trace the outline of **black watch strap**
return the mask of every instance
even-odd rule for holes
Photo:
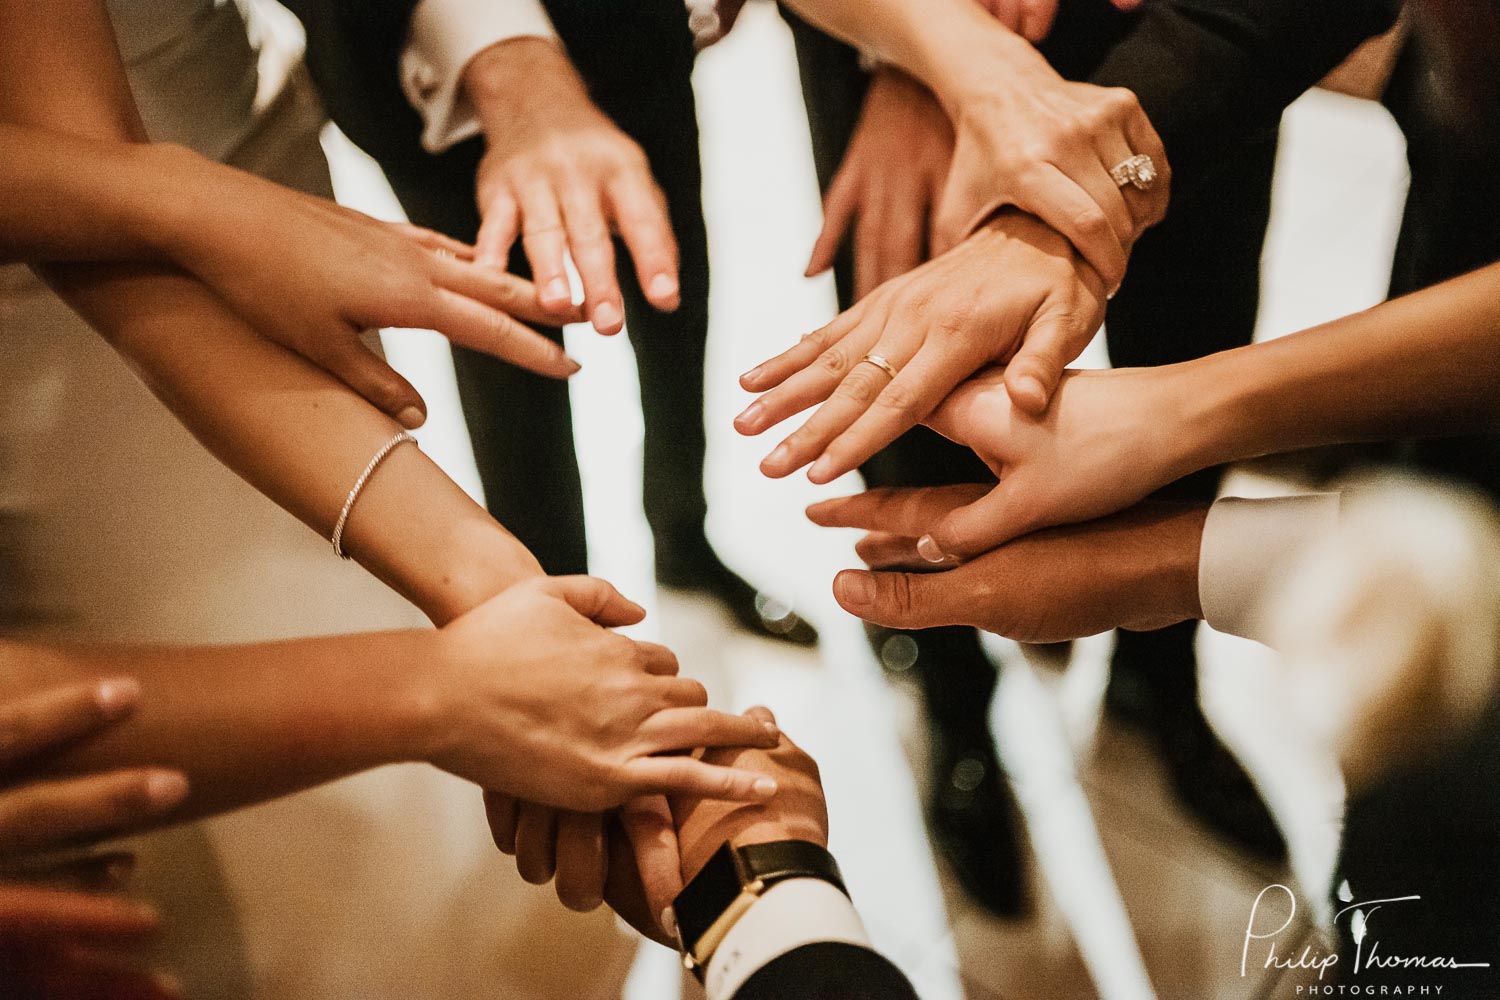
[[[732,847],[725,843],[676,898],[673,908],[686,965],[702,978],[702,968],[728,929],[724,921],[738,918],[749,903],[777,883],[800,878],[812,878],[830,883],[848,896],[837,862],[827,850],[809,841],[788,840]]]

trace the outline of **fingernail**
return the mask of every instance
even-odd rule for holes
[[[760,365],[743,374],[740,378],[741,382],[752,382],[760,376],[764,368],[764,365]]]
[[[773,723],[763,723],[763,728],[768,738],[779,743],[781,733],[778,726]]]
[[[163,991],[173,996],[182,997],[185,993],[185,988],[180,979],[171,973],[165,972],[157,972],[153,974],[154,983]]]
[[[756,780],[752,788],[756,795],[763,798],[771,798],[778,792],[778,785],[776,781],[770,778],[763,777]]]
[[[188,782],[185,776],[178,772],[161,770],[152,772],[146,779],[146,789],[149,800],[156,807],[165,809],[179,802],[186,796],[188,789]]]
[[[867,606],[874,602],[876,591],[875,580],[867,573],[855,571],[841,574],[839,578],[840,594],[846,603],[862,606]]]
[[[659,921],[661,926],[670,937],[678,937],[678,928],[673,908],[669,906],[663,910]]]
[[[647,290],[651,297],[657,299],[667,299],[676,295],[679,289],[677,281],[670,274],[660,273],[652,279]]]
[[[756,401],[746,408],[735,420],[735,424],[748,433],[758,433],[765,407],[762,402]]]
[[[618,324],[622,318],[619,308],[612,302],[605,302],[598,305],[594,310],[592,317],[592,323],[598,329],[610,328]]]
[[[500,259],[495,255],[491,253],[486,253],[477,257],[475,261],[476,265],[487,267],[500,267]]]
[[[784,443],[779,445],[768,455],[763,464],[775,468],[781,467],[790,457],[790,447]]]
[[[569,355],[566,359],[568,366],[568,376],[575,374],[581,370],[582,365],[570,356]]]
[[[571,304],[571,297],[566,279],[559,276],[549,281],[542,293],[542,299],[556,304]]]
[[[135,872],[136,862],[133,855],[123,855],[112,859],[105,865],[105,872],[111,884],[117,886],[122,886],[131,876]]]
[[[116,719],[123,715],[137,702],[140,692],[140,685],[136,680],[129,678],[104,680],[97,686],[95,697],[97,703],[106,719]]]
[[[401,410],[396,416],[398,423],[408,430],[414,430],[421,427],[425,423],[426,415],[422,410],[414,406],[410,406]]]
[[[811,482],[821,485],[834,478],[832,474],[832,462],[825,456],[818,459],[809,470],[808,477]]]
[[[924,535],[917,541],[917,550],[923,559],[931,563],[941,563],[946,559],[946,555],[930,535]]]

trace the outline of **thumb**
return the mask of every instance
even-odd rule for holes
[[[1017,409],[1033,416],[1039,415],[1045,411],[1055,393],[1064,368],[1082,352],[1092,334],[1072,317],[1065,315],[1048,315],[1037,321],[1027,333],[1019,350],[1005,370],[1004,379],[1011,400]]]
[[[946,515],[917,544],[918,551],[928,562],[937,563],[949,559],[966,560],[982,554],[1034,528],[1028,521],[1019,499],[1022,492],[1016,474],[1004,479],[985,496]]]
[[[973,447],[981,429],[995,427],[997,415],[1003,412],[1003,407],[996,407],[997,403],[1003,404],[1007,401],[996,394],[1004,392],[1004,372],[999,369],[988,369],[960,383],[922,422],[942,436],[965,447]]]
[[[834,597],[846,611],[866,621],[889,628],[919,629],[959,623],[955,602],[956,594],[949,579],[951,572],[933,574],[847,570],[840,573],[834,580]]]
[[[315,359],[317,363],[367,401],[409,430],[422,426],[426,419],[426,403],[416,389],[388,363],[354,338],[339,338]]]
[[[574,610],[602,627],[610,628],[635,624],[644,619],[646,612],[642,607],[621,595],[613,585],[600,579],[587,576],[566,576],[549,578],[548,589],[569,604]]]

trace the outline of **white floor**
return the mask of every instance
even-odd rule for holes
[[[837,568],[854,564],[851,534],[815,530],[800,514],[809,500],[858,490],[854,477],[820,490],[801,479],[767,482],[755,470],[768,441],[740,439],[729,422],[746,401],[735,376],[827,320],[835,309],[831,280],[800,277],[819,222],[819,206],[789,37],[770,6],[752,4],[731,38],[702,56],[697,75],[714,277],[708,382],[710,536],[726,561],[759,585],[787,597],[823,631],[822,647],[809,654],[735,634],[704,609],[656,600],[649,539],[639,503],[641,436],[631,355],[623,339],[605,340],[586,328],[569,330],[569,348],[585,367],[572,383],[594,570],[654,610],[641,631],[667,639],[725,705],[769,704],[792,735],[818,756],[829,792],[835,848],[877,944],[909,973],[927,1000],[972,997],[976,992],[923,830],[917,793],[903,739],[917,731],[911,701],[884,681],[857,624],[833,604],[827,587]],[[1289,114],[1266,264],[1261,335],[1275,336],[1367,306],[1382,298],[1405,179],[1400,137],[1380,108],[1316,92]],[[1125,998],[1167,996],[1148,971],[1141,944],[1154,930],[1130,920],[1074,763],[1092,740],[1109,646],[1104,637],[1081,644],[1070,672],[1055,684],[1010,652],[994,714],[998,740],[1028,819],[1044,880],[1100,996]],[[1331,865],[1341,791],[1327,756],[1300,744],[1278,709],[1263,650],[1225,636],[1203,635],[1205,701],[1218,728],[1250,764],[1291,834],[1295,871],[1314,897]],[[470,492],[479,492],[443,343],[431,333],[399,332],[386,338],[393,359],[424,394],[432,410],[422,443]],[[328,140],[342,199],[379,216],[399,214],[373,167],[335,135]],[[631,999],[668,996],[679,975],[668,952],[645,950],[626,991]],[[1241,480],[1232,489],[1266,488]],[[1103,364],[1097,348],[1084,361]]]

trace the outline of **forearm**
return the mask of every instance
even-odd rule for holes
[[[253,333],[194,280],[156,268],[74,267],[50,275],[55,287],[134,366],[157,395],[215,456],[322,536],[329,536],[350,488],[371,456],[399,429],[389,419],[323,371]],[[519,580],[542,572],[532,556],[418,449],[406,445],[393,452],[370,479],[347,521],[343,544],[354,559],[442,624]]]
[[[431,669],[438,633],[409,631],[250,646],[195,649],[149,648],[89,648],[0,642],[0,700],[21,696],[68,683],[129,676],[141,682],[142,695],[132,715],[100,736],[68,747],[47,762],[48,774],[69,775],[133,767],[165,767],[187,774],[192,791],[182,808],[163,818],[174,823],[258,803],[384,764],[420,758],[425,737],[424,707],[413,686],[414,670]]]
[[[1188,443],[1184,471],[1250,457],[1342,442],[1396,439],[1488,430],[1500,426],[1500,394],[1495,387],[1500,365],[1500,264],[1307,331],[1175,367],[1168,412],[1180,412]]]

